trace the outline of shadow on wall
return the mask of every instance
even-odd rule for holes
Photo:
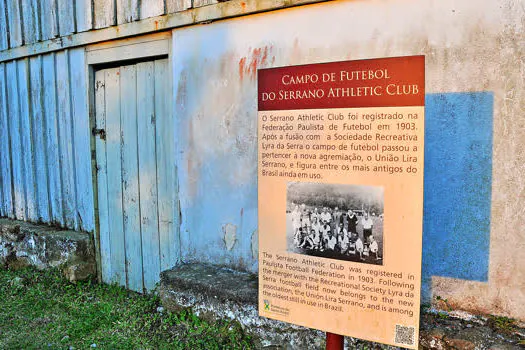
[[[493,115],[493,92],[470,92],[466,93],[426,94],[424,199],[422,282],[422,301],[428,301],[431,297],[431,276],[439,276],[480,281],[487,281],[489,264],[490,227],[492,175]]]

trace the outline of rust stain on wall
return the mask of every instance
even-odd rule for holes
[[[246,63],[246,57],[242,57],[239,61],[239,76],[241,81],[243,80],[244,76],[245,67]]]
[[[254,48],[251,53],[248,57],[242,57],[239,61],[239,75],[242,82],[245,76],[250,78],[251,80],[255,80],[256,74],[258,68],[265,68],[269,66],[269,63],[275,62],[275,56],[272,56],[271,61],[268,59],[271,54],[273,50],[273,46],[266,46],[259,48]]]

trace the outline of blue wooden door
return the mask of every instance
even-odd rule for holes
[[[94,130],[96,147],[97,177],[97,204],[102,280],[108,283],[117,283],[133,290],[141,292],[153,289],[162,270],[172,267],[176,261],[177,215],[175,206],[177,202],[176,171],[173,142],[173,122],[171,112],[168,59],[163,59],[95,71],[95,112],[96,126]]]

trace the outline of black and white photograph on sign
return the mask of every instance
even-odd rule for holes
[[[382,187],[373,186],[296,182],[288,182],[287,186],[286,225],[287,250],[294,253],[340,260],[351,261],[379,265],[383,265],[383,230],[384,208],[384,192]]]

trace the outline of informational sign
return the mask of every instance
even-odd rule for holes
[[[328,332],[394,345],[417,349],[418,342],[422,243],[425,67],[424,56],[412,56],[304,65],[258,70],[259,307],[260,315]]]

